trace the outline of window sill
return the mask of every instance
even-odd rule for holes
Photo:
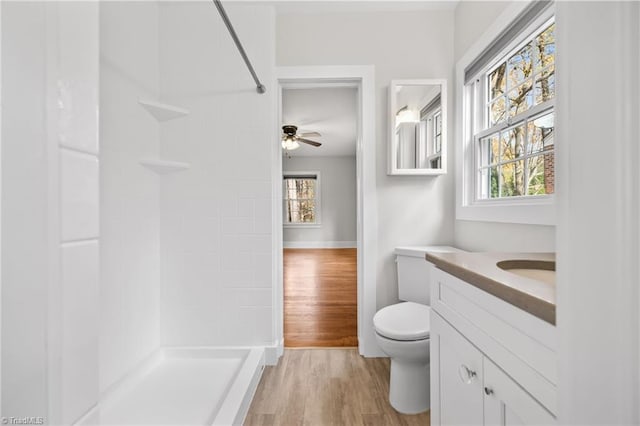
[[[491,222],[508,223],[513,223],[537,225],[546,225],[551,226],[555,225],[555,196],[542,199],[510,201],[486,203],[476,203],[464,205],[458,205],[456,209],[456,220],[462,220]]]
[[[317,223],[313,223],[315,224],[283,224],[283,227],[286,228],[305,228],[303,229],[311,228],[309,229],[316,228],[321,228],[321,224]]]

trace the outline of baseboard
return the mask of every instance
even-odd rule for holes
[[[283,355],[284,349],[284,339],[279,340],[281,341],[276,342],[271,346],[265,346],[265,364],[273,366],[277,364],[279,359]]]
[[[388,358],[389,356],[382,351],[382,350],[378,348],[374,348],[367,351],[359,351],[360,355],[366,358]]]
[[[355,241],[283,241],[283,248],[357,248],[357,242]]]
[[[372,358],[389,357],[381,349],[373,336],[369,339],[365,339],[361,336],[359,336],[359,344],[358,349],[360,355],[366,358]]]

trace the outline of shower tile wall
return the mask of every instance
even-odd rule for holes
[[[2,56],[2,127],[2,298],[2,405],[2,416],[19,416],[25,413],[35,416],[46,416],[48,403],[46,370],[47,362],[46,341],[48,266],[48,218],[47,203],[48,167],[46,121],[45,28],[45,8],[43,2],[3,2],[1,6]],[[55,155],[59,148],[54,141]]]
[[[99,236],[99,196],[98,103],[98,4],[93,2],[3,2],[2,9],[2,220],[2,420],[10,421],[10,417],[41,416],[47,424],[71,424],[98,402]]]
[[[63,333],[62,378],[62,416],[64,424],[69,424],[76,420],[98,401],[98,373],[99,369],[98,348],[99,310],[97,309],[99,293],[99,240],[79,242],[67,242],[62,244],[62,268],[64,303],[62,326]]]
[[[163,2],[160,6],[160,45],[161,90],[163,101],[191,110],[188,116],[161,124],[161,153],[163,158],[191,163],[191,169],[163,177],[161,192],[161,238],[163,275],[161,302],[162,343],[169,345],[273,345],[272,324],[271,166],[275,104],[275,88],[269,87],[265,95],[256,94],[253,82],[215,9],[209,4],[196,2],[185,4]],[[267,7],[246,7],[227,3],[227,10],[261,79],[267,83],[272,82],[275,56],[273,11]]]
[[[100,388],[102,393],[137,366],[159,347],[160,230],[159,207],[160,176],[138,164],[141,159],[158,157],[160,130],[158,122],[138,103],[138,99],[157,100],[159,96],[158,37],[158,6],[156,2],[127,2],[100,2],[100,25],[101,71],[100,128],[102,164],[101,173],[101,222],[102,240],[101,267]]]
[[[60,216],[61,299],[50,308],[60,308],[60,394],[51,388],[53,398],[60,397],[60,413],[54,405],[49,413],[54,422],[58,414],[64,424],[72,424],[97,403],[99,392],[98,374],[99,286],[99,255],[100,243],[99,220],[99,169],[98,126],[99,56],[98,4],[87,2],[83,3],[60,3],[51,6],[50,16],[55,16],[57,35],[57,54],[50,64],[50,70],[55,69],[57,88],[57,114],[52,114],[49,119],[58,131],[59,154]]]

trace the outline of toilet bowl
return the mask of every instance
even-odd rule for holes
[[[404,302],[383,308],[374,315],[374,327],[376,331],[376,340],[382,351],[390,357],[391,361],[389,402],[395,410],[404,414],[416,414],[428,410],[430,406],[429,327],[430,307],[412,302]]]
[[[398,247],[395,251],[396,256],[399,298],[402,302],[382,308],[375,315],[373,320],[377,343],[382,351],[391,358],[389,403],[397,411],[404,414],[417,414],[430,409],[430,312],[430,272],[433,265],[425,260],[425,253],[430,252],[459,252],[460,250],[446,246],[427,246],[423,247]]]

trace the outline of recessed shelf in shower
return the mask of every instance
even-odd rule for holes
[[[138,102],[152,115],[160,122],[166,121],[185,116],[189,114],[189,110],[175,106],[171,105],[143,99],[139,99]]]
[[[188,163],[175,161],[171,161],[158,159],[153,159],[142,159],[139,163],[143,166],[159,174],[166,174],[189,169],[192,166]]]

